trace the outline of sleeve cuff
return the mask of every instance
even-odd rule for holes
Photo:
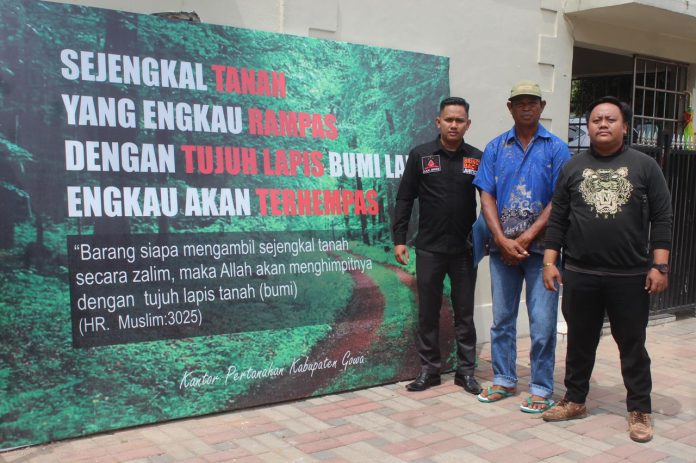
[[[544,242],[544,248],[547,249],[558,251],[560,252],[562,246],[561,245],[561,244],[553,242],[554,243],[548,242]]]
[[[651,248],[654,249],[658,249],[671,250],[671,242],[665,241],[656,241],[651,243]]]
[[[396,247],[396,245],[401,245],[406,244],[406,239],[405,235],[395,235],[393,239],[393,243]]]

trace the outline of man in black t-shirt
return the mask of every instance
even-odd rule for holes
[[[435,121],[440,133],[436,140],[413,148],[410,152],[397,195],[393,228],[395,259],[405,266],[410,258],[406,238],[414,200],[419,200],[419,222],[416,243],[416,274],[418,293],[418,321],[417,348],[421,362],[421,372],[415,380],[406,386],[409,391],[421,391],[440,384],[441,355],[439,347],[439,319],[442,300],[444,279],[447,274],[450,279],[458,362],[455,384],[462,386],[468,393],[477,394],[482,390],[474,376],[476,353],[476,335],[473,316],[476,273],[472,259],[472,251],[469,236],[476,217],[476,188],[472,185],[481,157],[481,151],[464,142],[463,137],[470,125],[469,105],[463,98],[451,97],[441,101],[439,114]]]
[[[563,284],[562,311],[568,327],[565,382],[567,392],[557,406],[541,415],[545,421],[561,421],[586,417],[585,402],[605,314],[609,317],[612,335],[619,348],[622,374],[627,393],[626,400],[631,440],[647,443],[652,437],[650,358],[645,347],[650,295],[667,288],[672,216],[670,196],[663,174],[654,159],[624,145],[631,108],[614,97],[604,97],[590,104],[587,121],[591,145],[590,149],[572,158],[563,168],[553,196],[551,213],[546,232],[546,249],[543,262],[544,282],[547,289],[556,291],[559,284]],[[555,263],[562,247],[564,254],[563,278]]]

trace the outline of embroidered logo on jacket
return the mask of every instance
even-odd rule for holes
[[[422,168],[424,174],[432,173],[441,171],[440,155],[433,155],[429,156],[424,156],[422,159]]]
[[[463,168],[462,172],[465,174],[476,175],[480,163],[480,159],[470,158],[463,158]]]
[[[599,169],[595,170],[587,168],[583,172],[583,180],[580,185],[579,190],[585,202],[596,212],[597,216],[602,216],[607,219],[610,216],[615,216],[628,201],[633,188],[632,184],[628,181],[628,168],[623,167],[615,170],[611,169]]]

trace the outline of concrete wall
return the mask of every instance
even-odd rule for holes
[[[539,80],[547,103],[542,123],[561,138],[567,137],[573,47],[575,43],[609,51],[674,57],[696,62],[694,44],[668,34],[645,36],[635,29],[617,28],[586,17],[570,17],[563,14],[565,6],[582,11],[583,1],[561,0],[487,0],[483,1],[441,0],[434,2],[418,0],[140,0],[62,0],[63,2],[142,13],[170,11],[196,11],[203,22],[349,42],[445,56],[450,58],[450,82],[452,94],[466,97],[471,103],[472,126],[466,140],[483,149],[487,141],[510,127],[512,122],[506,107],[507,95],[512,84],[519,79]],[[476,320],[480,341],[488,341],[491,320],[490,287],[487,258],[481,264],[476,292]],[[528,332],[526,317],[521,316],[519,326],[520,335]],[[591,6],[602,6],[607,2],[595,1]],[[682,46],[685,50],[675,51],[675,46]],[[408,102],[404,102],[404,110],[408,112]]]

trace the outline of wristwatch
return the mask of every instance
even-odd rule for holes
[[[664,274],[668,274],[670,270],[668,264],[665,264],[653,263],[651,267],[657,269],[660,273]]]

